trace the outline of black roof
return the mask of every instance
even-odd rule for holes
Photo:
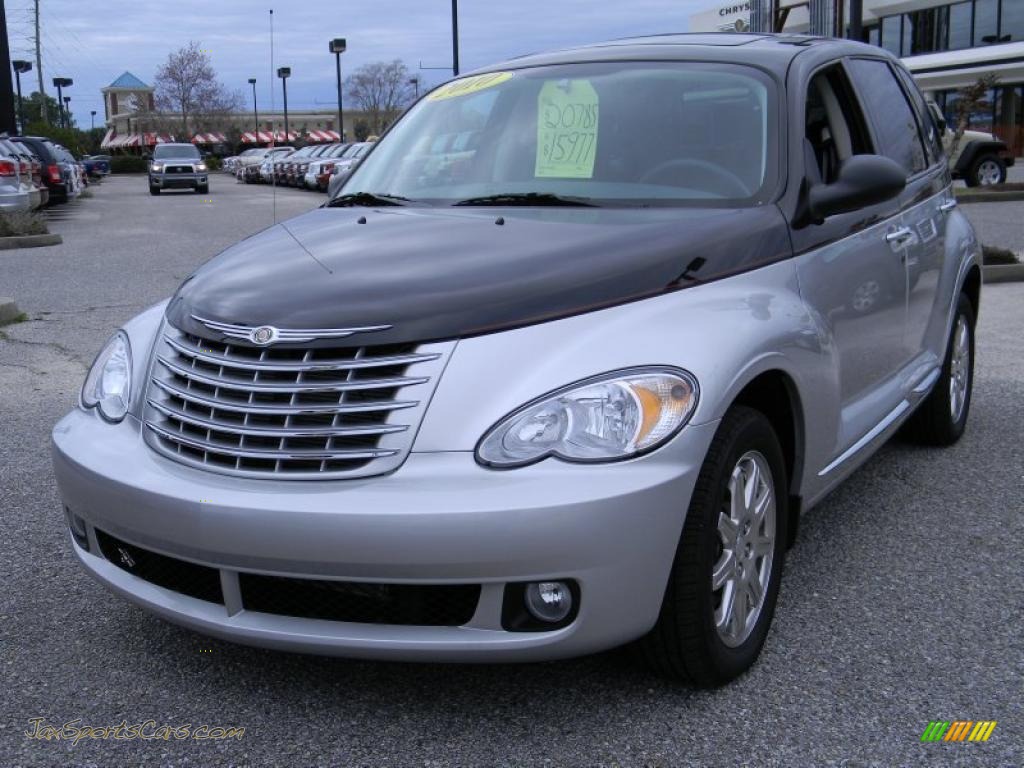
[[[822,54],[826,49],[833,55],[851,55],[862,54],[892,56],[878,47],[842,39],[790,34],[753,34],[724,32],[720,33],[670,33],[613,40],[547,52],[526,55],[477,70],[483,72],[505,69],[586,61],[647,60],[690,60],[740,63],[757,65],[782,75],[796,56],[813,49]]]

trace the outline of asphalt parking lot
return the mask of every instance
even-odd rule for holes
[[[1024,283],[984,287],[974,399],[967,435],[955,448],[939,451],[891,443],[803,520],[798,543],[788,556],[775,623],[762,659],[748,675],[720,692],[693,691],[649,675],[623,650],[585,659],[528,666],[452,666],[357,662],[271,652],[215,641],[165,623],[101,589],[79,568],[70,552],[49,462],[49,429],[74,403],[91,358],[118,324],[169,294],[190,270],[226,246],[273,222],[272,191],[214,174],[206,197],[187,192],[149,197],[142,177],[115,177],[52,217],[51,229],[65,235],[63,246],[0,252],[0,294],[13,296],[30,318],[0,335],[0,550],[4,579],[0,602],[0,663],[4,672],[0,705],[0,766],[217,765],[539,765],[1018,766],[1024,763],[1024,525]],[[100,726],[142,722],[245,727],[244,737],[231,741],[43,741],[26,738],[33,718]],[[998,720],[986,743],[920,743],[920,735],[931,720]],[[324,196],[282,188],[275,198],[278,219],[318,206]],[[1024,202],[1007,214],[1024,250]],[[963,207],[970,217],[989,210],[978,204]]]

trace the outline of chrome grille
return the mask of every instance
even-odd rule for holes
[[[392,471],[404,461],[452,344],[329,347],[284,343],[262,348],[238,343],[222,334],[217,340],[181,332],[166,323],[154,351],[145,408],[146,440],[153,448],[183,463],[232,474],[289,479],[356,477]]]

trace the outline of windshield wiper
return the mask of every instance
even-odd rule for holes
[[[410,198],[382,193],[358,192],[338,196],[328,201],[325,207],[376,206],[398,206],[411,202]]]
[[[588,197],[563,196],[550,193],[525,192],[521,193],[504,193],[464,199],[453,203],[454,206],[515,206],[519,205],[528,206],[563,206],[596,207],[598,206]]]

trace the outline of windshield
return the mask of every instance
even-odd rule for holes
[[[197,148],[192,145],[166,145],[158,144],[155,148],[153,154],[153,159],[176,158],[199,158],[200,154]]]
[[[738,65],[685,62],[615,62],[551,66],[473,76],[450,82],[424,97],[399,121],[344,185],[342,194],[376,194],[441,205],[484,203],[480,198],[572,200],[601,205],[674,205],[735,206],[758,204],[770,196],[776,171],[775,92],[773,82],[758,69]]]

